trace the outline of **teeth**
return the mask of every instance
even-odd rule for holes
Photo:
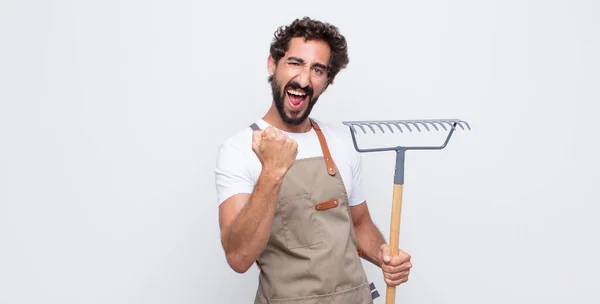
[[[291,89],[287,91],[289,93],[293,95],[300,96],[305,96],[306,94],[307,93],[291,90]]]

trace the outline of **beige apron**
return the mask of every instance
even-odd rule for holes
[[[324,156],[296,160],[284,178],[278,199],[270,238],[265,249],[256,262],[260,270],[258,289],[254,304],[280,303],[309,304],[325,303],[330,304],[360,304],[373,303],[371,292],[359,255],[345,186],[332,158],[323,134],[316,123],[310,120],[318,136]],[[252,129],[259,128],[253,123]]]

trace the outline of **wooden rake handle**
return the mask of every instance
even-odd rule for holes
[[[390,231],[389,244],[391,251],[393,257],[398,255],[400,229],[402,205],[403,189],[404,179],[405,149],[398,149],[396,152],[396,161],[394,175],[394,181],[392,205],[391,212]],[[395,304],[396,291],[396,287],[388,285],[386,289],[386,304]]]
[[[391,212],[390,234],[389,243],[390,248],[393,256],[398,256],[399,240],[400,226],[401,216],[402,202],[403,184],[394,184],[393,193],[393,198]],[[386,289],[386,304],[395,304],[396,287],[388,285]]]

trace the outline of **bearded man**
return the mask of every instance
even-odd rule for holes
[[[356,304],[372,303],[372,295],[361,258],[381,267],[385,282],[392,287],[407,281],[411,267],[410,255],[401,250],[397,256],[391,256],[391,251],[381,233],[371,219],[361,182],[362,174],[361,159],[343,130],[310,116],[313,107],[338,74],[349,62],[346,39],[334,25],[305,17],[277,29],[270,47],[267,65],[272,92],[271,106],[264,116],[228,139],[220,145],[215,171],[222,244],[228,264],[235,272],[244,273],[255,263],[260,270],[259,283],[254,304],[264,304],[274,302],[305,304],[311,303]]]

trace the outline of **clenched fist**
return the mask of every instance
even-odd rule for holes
[[[383,262],[381,268],[383,272],[384,278],[387,285],[392,286],[396,286],[402,283],[407,282],[410,270],[412,268],[411,257],[409,254],[401,250],[398,250],[398,255],[392,256],[390,248],[387,244],[380,245],[380,250],[379,254],[380,258]]]
[[[274,174],[279,177],[283,177],[293,164],[296,158],[298,150],[296,142],[284,134],[279,130],[271,126],[269,126],[263,130],[257,130],[253,132],[252,148],[259,159],[263,167],[263,170]]]

